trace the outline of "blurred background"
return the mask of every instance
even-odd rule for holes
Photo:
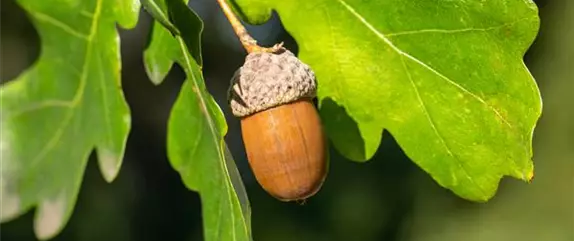
[[[238,122],[225,107],[229,128],[227,141],[243,177],[251,202],[253,235],[257,241],[356,241],[505,241],[510,240],[533,241],[574,241],[574,0],[539,0],[541,27],[538,38],[525,56],[525,62],[538,82],[544,101],[543,114],[534,134],[535,180],[530,184],[508,178],[503,179],[497,195],[486,204],[472,203],[461,199],[438,185],[406,157],[390,135],[386,135],[376,156],[369,162],[361,164],[346,160],[332,150],[330,173],[321,191],[303,205],[279,202],[264,192],[254,179],[247,164]],[[121,30],[124,92],[132,112],[132,129],[128,142],[123,166],[117,179],[111,184],[106,183],[99,172],[94,155],[90,159],[74,213],[63,231],[53,241],[139,241],[172,240],[191,241],[202,240],[201,206],[198,194],[186,189],[168,162],[165,149],[167,117],[184,78],[181,68],[175,67],[163,84],[154,87],[148,79],[143,68],[142,52],[146,45],[151,21],[147,14],[142,13],[137,28],[127,31]],[[225,105],[225,92],[233,72],[242,64],[245,54],[214,0],[194,0],[190,3],[206,24],[203,38],[204,75],[209,89],[221,105]],[[39,38],[27,16],[13,0],[1,0],[1,82],[14,79],[39,56]],[[264,46],[284,40],[288,48],[296,52],[297,46],[276,17],[264,25],[247,27]],[[0,227],[2,241],[34,241],[32,210],[19,218]]]

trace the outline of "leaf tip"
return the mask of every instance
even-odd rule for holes
[[[525,179],[528,183],[532,183],[534,179],[535,173],[534,175],[534,171],[532,168],[527,174]]]
[[[527,165],[526,169],[523,170],[518,172],[517,174],[513,175],[516,178],[524,181],[528,183],[532,183],[533,180],[535,175],[534,172],[534,166],[532,162],[530,160]]]
[[[7,126],[8,122],[3,118],[0,124],[0,163],[0,200],[1,198],[0,220],[3,222],[11,220],[17,217],[22,211],[20,197],[17,192],[12,191],[16,188],[11,188],[10,185],[11,176],[18,171],[18,163],[14,158],[12,151],[12,145],[9,144],[14,143],[13,134]]]
[[[98,148],[97,150],[99,167],[102,174],[105,180],[109,183],[113,181],[116,177],[119,171],[121,164],[121,158],[113,152],[107,149],[103,148]]]
[[[37,212],[35,217],[34,228],[35,233],[38,239],[43,240],[50,239],[57,235],[64,225],[64,222],[67,209],[67,202],[64,195],[60,195],[53,199],[48,199],[44,200],[39,204]]]
[[[147,75],[152,83],[157,86],[157,85],[161,84],[165,76],[166,75],[162,73],[161,68],[161,67],[155,64],[147,62],[150,64],[145,64],[145,70],[147,74]]]
[[[0,221],[5,222],[11,220],[15,218],[20,214],[21,210],[21,206],[20,197],[16,193],[10,192],[8,190],[7,184],[2,175],[0,178],[0,194],[1,200]]]

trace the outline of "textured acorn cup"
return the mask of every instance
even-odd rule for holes
[[[312,102],[316,94],[316,83],[315,76],[312,70],[286,49],[276,53],[250,53],[246,58],[244,65],[237,71],[232,79],[228,97],[233,114],[241,119],[242,136],[251,168],[258,182],[269,194],[282,201],[304,200],[312,196],[320,189],[328,171],[328,160],[326,152],[326,141],[318,114]]]

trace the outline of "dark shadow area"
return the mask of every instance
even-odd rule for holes
[[[202,238],[201,212],[199,195],[186,189],[178,173],[171,166],[167,157],[166,143],[167,139],[167,126],[171,108],[175,101],[185,77],[181,68],[176,63],[160,86],[155,86],[146,76],[143,64],[143,55],[144,45],[133,45],[133,43],[125,43],[126,49],[128,44],[132,48],[139,48],[140,55],[126,66],[129,72],[124,71],[122,76],[126,97],[132,113],[132,129],[129,136],[125,160],[135,162],[133,164],[142,179],[143,187],[141,187],[142,195],[131,216],[131,234],[128,239],[137,240],[162,240],[168,237],[175,240],[186,240],[190,238],[197,240]],[[99,239],[103,240],[115,240],[113,239]]]
[[[198,64],[202,66],[203,60],[202,62],[201,40],[200,35],[203,30],[203,24],[198,16],[191,11],[189,11],[188,7],[183,1],[175,0],[166,1],[170,17],[174,24],[176,28],[180,30],[181,35],[184,40],[187,47]]]
[[[21,7],[13,1],[2,0],[0,10],[0,26],[2,38],[1,37],[0,54],[0,84],[13,80],[32,64],[39,57],[40,51],[40,41],[38,33],[32,24],[29,18]]]
[[[346,155],[346,157],[356,161],[361,161],[366,159],[366,151],[365,144],[360,132],[358,125],[347,113],[344,107],[339,105],[329,97],[328,97],[321,100],[319,106],[320,115],[326,132],[335,148]]]

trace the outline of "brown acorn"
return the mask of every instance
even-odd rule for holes
[[[253,52],[248,55],[243,66],[237,71],[232,79],[229,91],[229,101],[233,114],[241,120],[242,135],[250,166],[259,184],[270,194],[280,200],[285,201],[303,200],[312,196],[320,189],[328,171],[328,161],[326,141],[318,113],[312,101],[316,94],[317,85],[314,73],[307,65],[303,63],[288,50],[282,48],[277,53],[262,52]]]

